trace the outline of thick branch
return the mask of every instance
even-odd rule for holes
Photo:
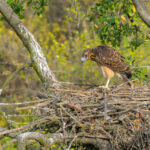
[[[54,144],[63,142],[65,138],[68,141],[70,141],[78,143],[86,144],[90,144],[100,149],[111,149],[111,147],[108,141],[106,140],[100,139],[102,138],[97,138],[88,136],[88,137],[82,133],[78,135],[72,136],[74,135],[69,135],[65,136],[62,134],[61,133],[53,134],[52,135],[50,138],[47,138],[42,134],[38,132],[26,132],[21,134],[17,137],[18,141],[18,150],[25,150],[27,145],[33,144],[33,143],[29,141],[34,140],[40,143],[46,149],[50,148],[52,144],[53,145]]]
[[[40,46],[37,41],[36,41],[34,37],[28,30],[21,22],[17,15],[14,12],[11,7],[7,4],[5,0],[0,0],[0,11],[1,13],[5,18],[9,24],[14,30],[21,40],[27,49],[30,54],[31,58],[33,61],[33,67],[34,69],[37,73],[42,82],[43,82],[47,85],[51,85],[49,86],[54,87],[60,86],[59,85],[56,79],[54,74],[53,73],[49,68],[45,57],[44,56]]]
[[[29,140],[35,140],[41,144],[41,145],[45,147],[45,150],[48,150],[49,146],[49,142],[47,138],[42,134],[37,132],[25,132],[27,133],[23,133],[19,135],[17,139],[18,139],[18,150],[25,150],[26,148],[26,142]]]
[[[59,119],[57,117],[53,118],[50,116],[48,116],[39,120],[37,120],[29,124],[19,127],[14,129],[8,130],[1,132],[0,133],[0,137],[7,136],[5,135],[10,136],[16,137],[15,136],[22,132],[24,132],[32,128],[38,124],[39,125],[43,123],[46,123],[47,121],[54,120],[52,121]]]
[[[133,4],[134,4],[138,13],[141,18],[146,24],[150,29],[150,14],[148,10],[148,5],[144,3],[147,3],[142,0],[133,0]]]

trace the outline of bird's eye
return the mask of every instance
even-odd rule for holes
[[[83,56],[88,57],[88,55],[86,54]]]

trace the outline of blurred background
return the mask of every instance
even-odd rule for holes
[[[89,0],[74,1],[70,0],[62,1],[64,0],[51,0],[48,4],[44,13],[40,14],[40,16],[35,15],[31,8],[26,7],[26,9],[23,13],[24,17],[22,21],[29,30],[35,37],[39,43],[47,59],[49,66],[53,71],[59,81],[64,81],[78,83],[83,83],[87,82],[92,83],[97,83],[98,80],[101,84],[101,76],[96,66],[89,62],[83,65],[80,61],[81,54],[84,49],[96,46],[100,44],[100,41],[93,29],[91,24],[88,20],[87,13],[90,8],[94,3]],[[27,51],[22,43],[15,33],[5,21],[1,21],[0,24],[0,62],[0,86],[2,87],[8,76],[14,72],[18,68],[25,64],[30,62],[30,57]],[[27,68],[17,74],[17,75],[8,85],[1,97],[1,102],[6,102],[6,100],[12,102],[17,102],[25,100],[31,100],[32,96],[34,97],[34,93],[41,90],[42,85],[38,77],[32,68]]]

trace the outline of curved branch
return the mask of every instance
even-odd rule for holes
[[[71,141],[68,148],[69,150],[73,142],[85,144],[90,144],[100,149],[111,149],[111,147],[108,141],[103,139],[102,137],[102,140],[100,136],[100,138],[90,137],[91,136],[86,137],[83,133],[73,136],[75,135],[70,135],[64,136],[62,133],[52,134],[53,135],[49,138],[47,138],[42,134],[38,132],[25,132],[27,133],[23,133],[19,135],[18,134],[17,140],[18,138],[18,150],[25,150],[27,145],[33,144],[34,143],[30,141],[33,140],[34,140],[40,143],[46,150],[51,147],[51,145],[63,142],[64,140],[64,139],[69,142],[70,141]]]
[[[41,145],[45,147],[45,150],[48,150],[49,146],[49,142],[47,138],[42,134],[37,132],[28,132],[20,134],[17,138],[18,140],[18,150],[25,150],[26,148],[26,142],[29,140],[35,140],[41,144]]]
[[[58,82],[55,77],[55,76],[51,70],[49,68],[45,57],[42,51],[40,46],[37,41],[36,41],[34,37],[28,30],[21,22],[17,15],[14,12],[11,7],[7,4],[5,0],[0,0],[0,10],[1,14],[5,17],[6,20],[16,33],[27,49],[30,54],[31,58],[33,61],[33,67],[36,72],[38,75],[41,81],[47,85],[48,86],[54,87],[58,87],[59,86]]]
[[[141,18],[150,29],[150,13],[148,12],[148,8],[146,7],[149,7],[145,5],[148,5],[144,3],[147,3],[142,0],[132,0],[134,5],[135,5],[136,9],[138,13]]]

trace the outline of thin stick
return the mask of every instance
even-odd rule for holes
[[[73,143],[78,136],[79,135],[75,135],[75,136],[71,142],[70,143],[67,149],[65,150],[70,150],[71,147]]]
[[[104,120],[109,120],[110,118],[107,114],[107,110],[108,112],[107,107],[107,96],[106,89],[104,89]]]
[[[107,116],[107,102],[106,93],[106,89],[104,89],[104,120],[106,120]]]
[[[26,64],[17,69],[16,68],[16,72],[15,70],[12,74],[10,74],[4,83],[1,89],[0,90],[0,96],[2,92],[13,78],[21,71],[25,69],[26,67],[30,67],[31,65],[31,63],[28,64]]]
[[[47,100],[41,99],[43,100],[37,100],[28,102],[18,103],[0,103],[0,106],[13,106],[26,105],[30,104],[43,102]]]

